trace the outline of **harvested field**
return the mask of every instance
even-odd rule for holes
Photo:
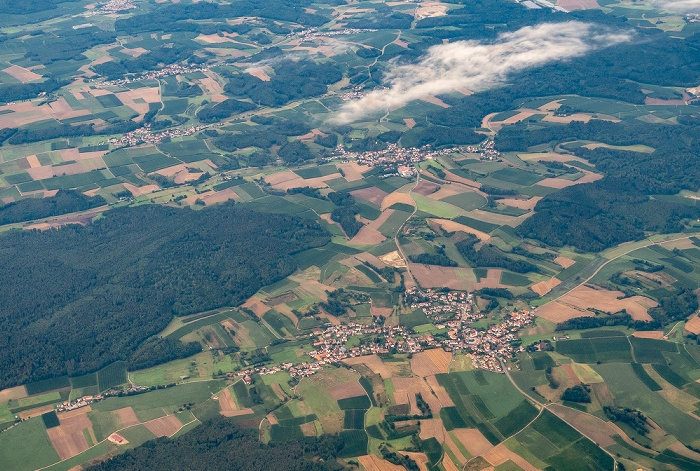
[[[313,421],[308,423],[300,425],[300,427],[304,436],[309,437],[316,437],[317,433],[316,427]]]
[[[426,194],[427,197],[433,200],[441,200],[449,196],[465,193],[465,187],[461,185],[450,184],[441,186],[438,190],[433,193]],[[469,187],[471,191],[471,187]]]
[[[393,313],[393,308],[383,308],[372,305],[370,309],[371,314],[374,316],[379,316],[387,318],[388,317]]]
[[[278,185],[287,181],[296,179],[301,177],[289,170],[287,171],[275,173],[264,178],[266,182],[273,186]]]
[[[444,230],[448,232],[456,232],[460,231],[474,235],[482,241],[490,239],[490,235],[472,228],[468,226],[446,219],[432,218],[428,219],[429,223],[438,225]]]
[[[428,103],[430,103],[439,106],[443,108],[448,108],[452,106],[448,104],[443,101],[439,98],[435,96],[431,95],[425,95],[419,98],[419,99]]]
[[[421,420],[419,437],[424,440],[431,438],[435,438],[441,443],[445,443],[445,436],[443,424],[442,420],[439,418],[434,418],[430,419],[425,419]]]
[[[385,199],[388,193],[375,187],[366,188],[352,191],[351,190],[350,194],[355,197],[364,199],[373,203],[379,206],[381,206],[382,201]]]
[[[416,187],[413,191],[414,192],[424,196],[427,196],[438,191],[441,187],[441,186],[431,182],[424,180],[423,179]]]
[[[537,113],[534,111],[520,111],[519,113],[504,120],[500,121],[496,121],[490,120],[490,124],[493,128],[493,125],[498,126],[513,124],[519,122],[528,118]]]
[[[406,125],[409,129],[412,129],[416,124],[415,120],[411,118],[405,118],[404,121]]]
[[[502,270],[498,269],[488,269],[486,278],[482,278],[478,283],[475,283],[475,289],[488,288],[502,288],[506,286],[499,283],[502,275]]]
[[[494,449],[491,456],[498,456],[498,459],[504,458],[513,462],[523,470],[526,471],[538,471],[538,468],[530,463],[526,460],[520,456],[508,449],[504,443],[502,443],[497,446]],[[492,464],[494,464],[487,457],[486,459]]]
[[[25,83],[41,79],[44,77],[25,68],[15,65],[13,65],[2,70],[4,72],[10,75],[21,82]]]
[[[346,181],[351,182],[363,179],[363,173],[367,172],[371,167],[358,164],[355,162],[339,164],[337,166],[338,170],[342,170],[345,175],[344,177]]]
[[[354,381],[349,383],[343,384],[330,389],[328,389],[328,393],[337,401],[337,400],[366,395],[364,388],[363,388],[358,381]]]
[[[572,408],[562,406],[558,404],[551,404],[549,410],[568,423],[572,425],[602,447],[607,447],[616,444],[612,436],[618,433],[616,430],[610,427],[609,423],[597,417]]]
[[[536,185],[547,187],[550,188],[560,189],[576,184],[575,182],[567,180],[556,178],[547,178],[536,183]]]
[[[407,393],[409,402],[411,406],[411,415],[419,415],[421,412],[416,403],[415,396],[416,393],[421,393],[424,401],[429,405],[431,411],[435,416],[439,411],[441,407],[440,401],[432,394],[426,382],[421,378],[414,377],[408,378],[393,377],[392,382],[394,386],[395,392],[403,393]]]
[[[418,264],[414,263],[409,263],[409,267],[411,272],[421,286],[428,288],[441,287],[447,287],[451,289],[466,290],[471,290],[473,283],[461,280],[457,275],[457,268]]]
[[[452,352],[446,352],[444,349],[440,348],[438,349],[431,349],[424,352],[430,357],[430,358],[440,373],[449,373],[449,365],[452,360]]]
[[[246,72],[253,76],[258,78],[263,81],[267,82],[271,80],[269,75],[268,75],[263,67],[254,67],[252,68],[246,69]]]
[[[394,395],[394,402],[398,405],[409,404],[409,402],[408,393],[404,391],[400,391],[396,392],[395,390]]]
[[[442,373],[448,373],[448,367],[452,358],[452,354],[444,351],[441,347],[440,349],[433,349],[414,354],[410,361],[412,370],[416,376],[424,377]]]
[[[400,256],[398,251],[393,251],[379,257],[378,258],[387,265],[397,268],[402,268],[406,266],[405,260]]]
[[[415,461],[418,466],[420,471],[427,471],[427,467],[428,459],[425,453],[408,452],[400,451],[397,453],[407,456]]]
[[[560,256],[556,258],[555,257],[554,262],[560,265],[564,268],[568,268],[576,263],[576,261],[562,256]]]
[[[576,384],[581,384],[581,381],[576,374],[573,369],[572,365],[567,363],[562,365],[562,368],[569,378],[573,380]]]
[[[382,261],[377,257],[367,252],[363,252],[354,256],[354,258],[362,262],[367,262],[379,268],[385,268],[386,266],[383,261]]]
[[[441,463],[446,471],[460,471],[459,467],[454,463],[453,464],[452,460],[449,455],[445,455]],[[482,471],[492,471],[488,468],[486,468]]]
[[[220,414],[226,417],[232,417],[231,413],[239,410],[232,396],[229,388],[227,387],[219,393],[218,398],[219,404],[221,409]]]
[[[499,199],[498,202],[509,206],[514,207],[525,210],[534,210],[536,205],[543,197],[533,197],[528,199],[519,199],[509,198]]]
[[[481,188],[481,184],[475,181],[464,178],[457,175],[453,173],[448,170],[444,170],[447,180],[464,184],[471,187],[476,188]]]
[[[552,301],[534,310],[536,315],[552,322],[557,323],[563,322],[570,319],[578,317],[593,317],[594,313],[590,311],[575,309],[567,305],[562,304],[557,301]]]
[[[156,185],[145,185],[140,187],[136,187],[135,185],[128,183],[123,183],[124,187],[135,197],[141,196],[142,195],[151,193],[159,190],[160,188]]]
[[[27,394],[25,386],[15,386],[17,387],[8,388],[0,391],[0,403],[6,403],[10,400],[23,398],[28,396]]]
[[[700,335],[700,317],[696,316],[686,322],[685,326],[685,330],[692,333],[696,335]]]
[[[26,419],[40,415],[47,412],[53,411],[54,409],[53,405],[48,405],[44,406],[21,412],[18,414],[21,419]]]
[[[31,155],[26,158],[30,166],[30,168],[36,168],[41,166],[41,164],[38,159],[36,155]]]
[[[519,217],[517,217],[485,211],[478,209],[476,209],[471,211],[467,212],[467,216],[468,216],[481,221],[493,224],[502,225],[509,224],[519,219]]]
[[[454,429],[453,432],[455,436],[474,457],[484,455],[495,447],[483,436],[479,430],[475,429]]]
[[[73,415],[66,417],[65,415],[59,416],[60,426],[47,429],[49,437],[61,460],[67,459],[80,453],[88,449],[89,446],[82,430],[93,426],[84,410],[81,414]]]
[[[656,339],[663,339],[664,337],[664,332],[662,331],[637,331],[633,333],[632,332],[632,336],[639,338]],[[686,331],[687,329],[687,323],[686,325]]]
[[[365,455],[357,458],[359,462],[366,471],[404,471],[403,467],[393,464],[388,461],[382,459],[375,455]]]
[[[370,355],[366,356],[349,358],[342,361],[349,365],[363,364],[370,368],[372,372],[379,375],[384,379],[391,378],[392,374],[391,372],[377,355]]]
[[[120,409],[115,411],[119,418],[121,423],[124,428],[139,424],[140,422],[132,408],[133,407],[128,407]]]
[[[432,376],[428,376],[424,379],[428,385],[436,395],[441,404],[441,407],[450,407],[455,405],[444,388],[437,381],[434,375]]]
[[[360,229],[360,231],[351,239],[350,243],[351,245],[378,244],[387,238],[379,232],[379,228],[385,223],[394,212],[392,209],[387,209],[381,213],[379,217],[373,221],[371,221]]]
[[[136,58],[141,55],[148,52],[147,50],[141,47],[136,47],[138,48],[125,48],[119,51],[120,52],[131,56],[135,58]]]
[[[416,205],[412,198],[411,198],[409,194],[396,191],[389,194],[382,202],[381,207],[382,212],[391,206],[396,203],[403,203],[415,207]]]
[[[624,309],[636,320],[652,321],[652,317],[648,314],[647,309],[658,305],[654,300],[641,296],[637,296],[621,299],[616,299],[625,295],[621,292],[617,291],[610,291],[603,289],[594,289],[587,286],[579,286],[558,299],[558,303],[569,305],[575,308],[584,310],[590,307],[600,310],[613,313],[618,312]]]
[[[167,415],[167,416],[152,420],[144,424],[152,433],[158,437],[171,436],[181,428],[182,424],[178,418],[174,415]]]
[[[550,280],[544,281],[539,282],[531,286],[531,289],[536,293],[541,296],[543,296],[553,289],[553,288],[562,282],[558,279],[553,276]]]

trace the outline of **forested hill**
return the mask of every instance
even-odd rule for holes
[[[236,425],[222,418],[218,418],[199,426],[189,433],[174,439],[164,438],[148,442],[144,445],[91,468],[94,471],[108,471],[141,469],[156,470],[217,470],[221,469],[245,471],[279,469],[290,471],[327,471],[349,469],[336,461],[337,454],[344,445],[337,436],[325,435],[321,438],[309,437],[291,440],[271,446],[258,443],[258,430],[242,430]]]
[[[296,262],[290,254],[327,243],[328,235],[317,223],[289,216],[262,214],[229,204],[197,211],[152,205],[108,211],[99,221],[87,226],[70,226],[50,231],[13,231],[0,238],[0,262],[4,268],[0,276],[0,297],[3,301],[0,320],[0,388],[49,377],[89,372],[119,359],[128,360],[144,341],[164,328],[174,315],[184,315],[227,305],[238,305],[263,286],[277,281],[296,270]]]

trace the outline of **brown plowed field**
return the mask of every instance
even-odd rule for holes
[[[617,298],[625,295],[621,292],[617,291],[609,291],[601,288],[595,289],[584,285],[576,288],[558,299],[558,303],[569,305],[575,308],[585,310],[589,307],[612,313],[618,312],[624,309],[636,320],[651,321],[652,317],[648,314],[647,309],[658,305],[656,302],[648,298],[640,296],[634,296],[622,299]]]
[[[545,295],[547,293],[556,286],[562,282],[558,279],[553,276],[550,280],[542,281],[535,284],[531,286],[532,290],[541,296]]]
[[[549,408],[549,410],[567,422],[574,426],[599,445],[605,447],[615,444],[615,440],[612,438],[617,432],[614,428],[610,427],[610,423],[599,418],[575,409],[562,406],[558,404],[552,404]]]
[[[139,424],[140,422],[132,408],[133,407],[127,407],[125,408],[119,409],[115,411],[117,414],[122,424],[122,427],[128,427]]]
[[[234,400],[228,387],[219,393],[218,398],[219,404],[221,409],[220,414],[226,417],[232,417],[231,413],[239,410]]]
[[[377,355],[370,355],[366,356],[349,358],[342,361],[349,365],[364,364],[372,370],[375,374],[379,374],[383,379],[391,378],[393,376],[391,372]]]
[[[422,180],[413,191],[414,192],[424,196],[427,196],[436,192],[442,187],[434,183],[424,180]]]
[[[365,188],[356,190],[350,192],[351,195],[355,197],[364,199],[373,203],[380,206],[382,202],[388,194],[384,191],[378,188],[374,187]]]
[[[418,415],[421,413],[417,406],[415,398],[415,393],[420,393],[423,399],[429,406],[433,415],[437,415],[441,407],[440,401],[433,395],[425,381],[421,378],[405,378],[393,377],[392,382],[396,392],[404,392],[408,394],[408,399],[411,406],[411,415]]]
[[[429,376],[425,378],[426,382],[435,394],[440,402],[442,408],[447,407],[451,407],[455,405],[444,388],[438,382],[434,376]]]
[[[358,457],[358,460],[363,467],[367,471],[404,471],[403,467],[393,464],[385,460],[381,459],[375,455],[366,455]]]
[[[514,207],[525,210],[534,210],[536,205],[543,197],[533,197],[528,199],[519,199],[509,198],[499,199],[498,202],[505,204],[509,206]]]
[[[76,455],[90,448],[83,433],[83,429],[89,428],[93,425],[87,416],[87,411],[80,409],[81,414],[63,415],[59,418],[60,426],[47,429],[48,435],[61,460],[69,458]]]
[[[700,335],[700,317],[696,316],[688,321],[685,325],[685,330],[686,330],[696,335]]]
[[[559,323],[577,317],[593,317],[594,313],[590,311],[575,309],[569,306],[560,303],[556,301],[552,301],[536,309],[535,314],[538,316],[555,323]]]
[[[570,364],[565,364],[561,366],[563,367],[562,368],[569,377],[570,378],[577,384],[581,384],[580,380],[574,371],[572,365]]]
[[[382,202],[381,206],[381,210],[383,211],[391,206],[396,203],[403,203],[415,207],[415,203],[409,194],[396,191],[389,194]]]
[[[442,421],[440,418],[434,418],[430,419],[425,419],[421,420],[419,437],[424,440],[431,438],[436,438],[440,443],[444,443],[445,439],[444,429]]]
[[[492,450],[493,455],[489,454],[489,456],[493,456],[495,460],[500,460],[505,458],[505,461],[509,460],[513,462],[525,471],[539,471],[538,468],[507,448],[505,444],[501,443]],[[487,460],[492,464],[496,463],[491,462],[487,456]]]
[[[158,437],[171,436],[181,428],[182,424],[175,415],[170,415],[147,422],[144,424],[152,433]]]
[[[555,257],[554,262],[560,265],[565,269],[568,268],[576,263],[576,261],[568,258],[566,257],[560,256],[556,258]]]
[[[461,231],[467,233],[472,234],[476,236],[482,241],[488,240],[491,236],[488,234],[477,230],[465,225],[446,219],[431,218],[428,219],[429,223],[438,225],[444,230],[448,232],[456,232]]]
[[[356,381],[344,384],[328,389],[328,393],[337,401],[337,400],[366,395],[364,388]]]
[[[478,429],[454,429],[453,432],[455,436],[474,457],[483,455],[495,447],[481,434],[481,433]]]

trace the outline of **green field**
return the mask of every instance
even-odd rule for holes
[[[47,466],[60,460],[50,441],[43,421],[40,417],[34,417],[0,434],[0,461],[5,469],[21,470],[32,470]]]

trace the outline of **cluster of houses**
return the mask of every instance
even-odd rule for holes
[[[310,28],[305,30],[297,31],[293,32],[287,35],[287,37],[297,37],[306,38],[323,37],[356,34],[368,32],[375,32],[379,30],[375,29],[368,29],[346,28],[337,30],[329,31],[318,31],[318,28]]]
[[[456,147],[440,149],[433,149],[429,146],[424,146],[419,148],[413,147],[402,148],[397,145],[392,143],[387,145],[385,149],[373,151],[354,152],[349,151],[341,144],[335,148],[333,158],[355,159],[359,164],[373,166],[382,165],[402,167],[411,167],[415,163],[423,161],[427,159],[433,159],[441,155],[468,151],[466,147]]]
[[[123,85],[143,80],[152,80],[168,76],[199,72],[205,72],[209,70],[207,67],[199,67],[186,65],[172,64],[160,70],[156,71],[149,71],[139,75],[130,78],[126,77],[124,78],[106,81],[94,79],[98,85],[103,86]]]
[[[106,3],[97,7],[93,5],[93,8],[85,12],[74,16],[89,17],[101,14],[112,14],[118,12],[138,8],[129,0],[111,0]]]
[[[258,366],[250,368],[240,372],[230,373],[225,374],[230,378],[241,378],[246,385],[252,384],[252,374],[267,375],[271,375],[283,371],[287,371],[293,377],[307,377],[312,375],[321,370],[326,362],[302,362],[299,366],[289,362],[285,362],[277,366]]]
[[[130,394],[148,391],[148,387],[134,385],[130,385],[127,389],[118,391],[110,390],[98,395],[87,395],[79,398],[74,401],[66,401],[57,405],[56,408],[57,412],[69,411],[81,408],[89,405],[93,403],[104,399],[107,397],[114,396],[125,393]]]
[[[500,158],[500,152],[494,148],[496,143],[490,139],[483,143],[478,147],[474,147],[473,150],[469,150],[469,152],[480,152],[480,158],[486,160],[496,160]]]
[[[149,131],[149,124],[143,127],[125,134],[119,138],[112,138],[107,141],[114,145],[136,145],[142,143],[149,143],[158,144],[162,142],[164,138],[173,138],[191,135],[212,125],[202,125],[183,128],[178,128],[168,129],[161,132],[153,133]]]

